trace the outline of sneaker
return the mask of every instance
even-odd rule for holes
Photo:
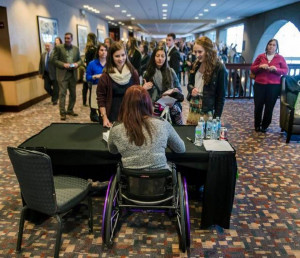
[[[66,114],[61,114],[60,117],[60,119],[64,121],[65,119],[66,121]]]
[[[74,116],[78,116],[78,114],[76,113],[73,112],[75,111],[69,111],[68,110],[67,115]]]

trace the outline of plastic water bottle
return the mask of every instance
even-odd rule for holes
[[[217,125],[217,139],[221,138],[220,137],[221,126],[221,122],[220,117],[216,117]]]
[[[212,135],[212,116],[209,116],[209,118],[206,124],[206,137],[207,139],[211,139]]]
[[[198,124],[195,129],[195,140],[194,144],[197,146],[202,146],[203,142],[204,134],[204,123],[200,121],[199,120]]]
[[[215,119],[214,118],[212,122],[211,133],[211,139],[212,139],[216,140],[217,138],[217,120]]]

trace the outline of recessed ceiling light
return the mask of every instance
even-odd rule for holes
[[[228,15],[227,19],[231,19],[230,15],[229,17]]]
[[[204,9],[204,12],[209,12],[209,9]]]
[[[125,16],[130,17],[131,17],[131,14],[128,14]]]
[[[214,7],[218,4],[215,3],[211,3],[210,6]]]
[[[168,19],[166,18],[168,17],[163,17],[164,20]]]
[[[224,19],[221,19],[221,22],[224,22]]]
[[[118,24],[122,24],[122,22],[118,22]]]
[[[195,17],[195,19],[199,19],[199,17]]]
[[[163,7],[167,7],[169,5],[167,4],[162,4]]]
[[[123,13],[124,13],[128,12],[125,10],[120,11]]]
[[[90,6],[86,5],[83,5],[84,8],[88,8]]]
[[[110,20],[114,20],[114,18],[108,15],[106,16],[105,17],[105,18]]]
[[[163,9],[162,12],[167,12],[167,9]]]
[[[115,5],[114,6],[114,7],[119,8],[121,6],[117,4]]]
[[[128,26],[128,29],[132,29],[132,27],[130,26]]]
[[[131,17],[131,20],[135,20],[135,18],[133,17]]]
[[[203,13],[199,13],[199,16],[203,16]]]

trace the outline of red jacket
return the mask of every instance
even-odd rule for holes
[[[258,56],[255,60],[251,66],[251,72],[256,75],[255,76],[255,82],[259,83],[260,84],[280,84],[281,82],[281,77],[282,75],[286,75],[288,71],[288,67],[286,63],[284,58],[280,55],[279,54],[275,54],[274,58],[272,59],[270,63],[269,64],[265,53],[263,53]],[[275,66],[277,69],[277,71],[267,71],[269,70],[258,68],[262,64],[267,64],[270,66]]]

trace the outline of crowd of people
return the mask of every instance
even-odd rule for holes
[[[204,35],[193,42],[185,42],[181,39],[176,39],[175,33],[169,33],[163,41],[140,42],[131,36],[127,42],[119,41],[114,41],[110,38],[106,38],[103,43],[98,42],[95,33],[88,33],[84,59],[81,58],[78,47],[72,44],[73,34],[68,32],[64,37],[64,44],[59,37],[55,39],[54,48],[51,43],[45,43],[45,51],[41,56],[39,73],[44,80],[44,88],[50,96],[53,105],[59,104],[60,120],[66,120],[68,116],[79,116],[74,111],[76,99],[77,68],[84,65],[85,70],[82,94],[83,105],[90,107],[90,121],[101,123],[105,127],[111,128],[114,122],[120,122],[120,112],[125,94],[132,86],[137,85],[148,93],[153,108],[152,115],[160,116],[165,107],[160,101],[161,98],[170,97],[174,101],[167,104],[171,124],[183,125],[181,102],[185,99],[181,88],[187,86],[188,94],[186,98],[190,106],[186,124],[196,125],[201,117],[207,119],[209,115],[214,117],[221,117],[225,101],[225,92],[229,78],[224,64],[236,50],[236,45],[231,45],[229,49],[224,44],[219,52],[217,45]],[[251,71],[255,76],[254,94],[255,112],[254,127],[256,131],[266,132],[271,122],[273,109],[280,91],[280,77],[286,74],[288,69],[283,57],[278,54],[278,41],[273,39],[268,42],[264,53],[258,56],[251,67]],[[67,91],[69,91],[69,102],[66,108],[66,99]],[[146,122],[149,135],[151,137],[150,125]]]

